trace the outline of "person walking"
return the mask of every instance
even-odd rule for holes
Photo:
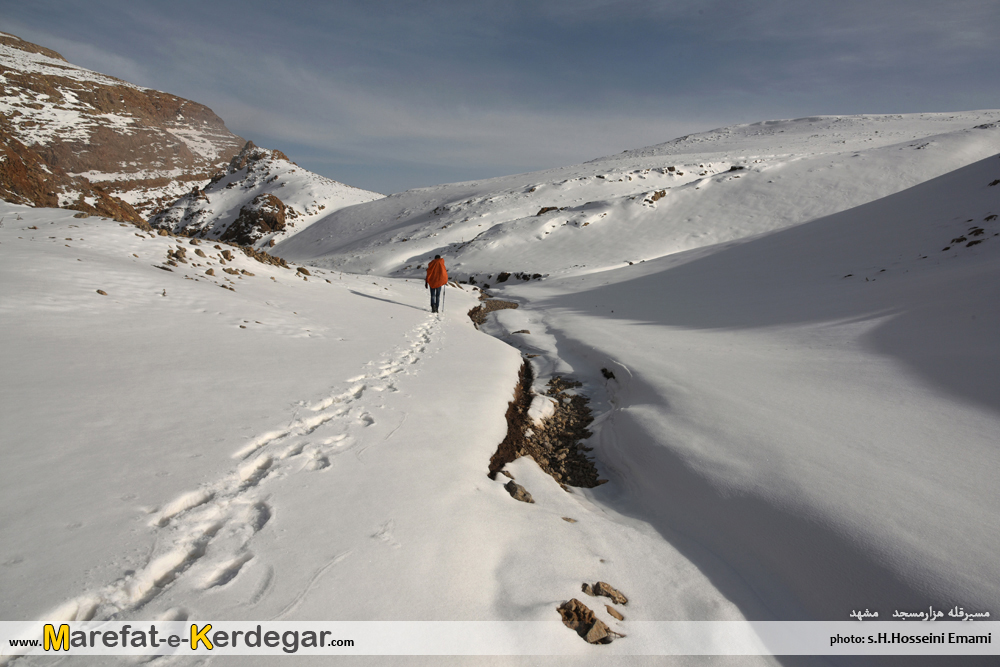
[[[448,281],[448,277],[444,261],[440,255],[435,255],[435,258],[429,264],[427,268],[425,280],[425,287],[430,289],[431,313],[437,313],[439,309],[441,291],[443,287]]]

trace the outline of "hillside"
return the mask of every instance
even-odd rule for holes
[[[952,609],[999,613],[994,561],[1000,544],[996,435],[1000,430],[1000,111],[975,112],[776,121],[719,130],[563,169],[427,188],[321,212],[319,194],[284,156],[248,145],[220,179],[181,201],[169,236],[64,211],[0,203],[1,364],[0,437],[7,447],[0,485],[9,490],[0,509],[0,616],[11,620],[462,621],[528,622],[533,633],[506,630],[478,654],[444,658],[465,664],[664,664],[662,621],[839,620],[864,607],[889,620],[895,610]],[[222,245],[247,201],[272,195],[275,175],[286,184],[285,229],[255,227],[248,240],[306,268]],[[437,251],[455,277],[490,283],[491,300],[469,285],[446,287],[443,315],[430,315],[419,265]],[[590,645],[560,622],[559,606],[580,599],[615,636],[610,644]],[[714,659],[726,665],[860,664],[851,658],[738,654]],[[441,654],[365,657],[380,647],[338,657],[348,664],[442,664]],[[591,595],[599,581],[611,583],[628,601]],[[863,665],[941,664],[873,656]],[[598,479],[576,484],[588,458]],[[680,655],[669,664],[704,664],[700,656]],[[273,658],[245,656],[239,664],[270,664]],[[180,655],[171,663],[200,665],[201,657]]]
[[[382,195],[351,187],[305,170],[292,162],[282,152],[260,148],[249,142],[203,189],[196,188],[150,219],[150,225],[177,234],[222,240],[240,245],[270,248],[278,241],[303,230],[329,212],[351,205],[379,199]]]
[[[575,166],[476,182],[450,184],[405,192],[371,203],[338,211],[275,248],[280,256],[343,270],[412,277],[435,253],[446,257],[456,277],[494,284],[500,272],[563,276],[599,271],[791,226],[875,200],[1000,152],[1000,111],[814,118],[734,126]]]
[[[106,215],[142,219],[208,179],[237,153],[246,141],[228,131],[220,118],[204,105],[72,65],[56,52],[0,32],[0,136],[6,156],[0,172],[0,186],[6,200],[40,206],[59,206]]]

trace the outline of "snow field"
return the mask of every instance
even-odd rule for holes
[[[348,271],[414,277],[435,253],[447,257],[452,275],[494,285],[500,271],[558,276],[587,274],[799,224],[881,198],[1000,151],[999,111],[983,111],[954,114],[917,114],[889,117],[848,117],[776,122],[782,130],[759,137],[747,126],[727,128],[679,142],[670,154],[652,150],[599,159],[582,165],[480,181],[437,186],[400,193],[375,202],[336,211],[309,229],[282,242],[273,252],[285,258]]]
[[[5,618],[208,620],[555,620],[557,604],[576,595],[583,580],[609,580],[632,595],[626,618],[661,618],[664,607],[711,619],[741,619],[739,612],[644,524],[611,515],[588,493],[566,493],[528,459],[509,467],[537,498],[534,505],[519,503],[486,474],[490,457],[506,431],[504,416],[521,358],[512,348],[476,330],[464,313],[477,302],[466,292],[450,288],[443,317],[429,315],[422,283],[315,271],[309,281],[237,254],[231,265],[257,274],[231,280],[235,293],[188,264],[161,271],[167,250],[188,239],[152,236],[107,220],[72,218],[68,212],[4,205],[0,235],[4,292],[3,366],[9,378],[3,394],[2,435],[7,463],[0,474],[5,494],[0,574]],[[552,637],[553,650],[604,661],[609,655],[566,631]],[[597,615],[628,634],[627,622],[614,621],[595,600]],[[397,663],[438,665],[439,659],[412,658]]]
[[[595,453],[622,495],[608,501],[616,510],[644,517],[696,564],[751,618],[763,610],[777,618],[842,618],[859,605],[882,611],[958,603],[993,610],[1000,599],[989,570],[1000,538],[990,517],[997,513],[995,433],[999,432],[997,269],[999,192],[988,185],[1000,172],[1000,160],[992,157],[882,200],[791,229],[600,274],[510,287],[501,292],[535,317],[555,342],[544,345],[594,383],[602,365],[617,375],[607,383],[609,413],[598,432]],[[967,230],[984,229],[979,245],[948,244]],[[738,573],[741,585],[726,580],[725,569]]]

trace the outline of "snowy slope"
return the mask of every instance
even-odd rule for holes
[[[304,229],[329,213],[350,205],[380,199],[382,195],[349,186],[308,171],[291,162],[281,151],[262,149],[249,141],[226,169],[202,189],[195,189],[149,220],[153,226],[177,233],[215,239],[233,236],[233,240],[245,245],[268,247],[274,243]],[[273,224],[262,226],[259,220],[254,219],[229,232],[246,208],[250,212],[275,199],[280,203],[270,205],[280,212],[280,226]]]
[[[739,573],[771,613],[784,618],[846,618],[851,609],[869,608],[888,618],[894,610],[961,604],[996,613],[1000,603],[994,556],[1000,548],[997,434],[1000,420],[1000,156],[994,156],[895,195],[800,226],[600,273],[506,287],[499,293],[523,302],[522,308],[497,314],[496,334],[521,341],[524,352],[542,354],[547,364],[586,379],[590,393],[603,397],[605,413],[595,449],[620,493],[608,503],[619,511],[645,517],[707,572],[720,560]],[[531,336],[509,337],[510,331],[528,327]],[[600,368],[610,369],[616,379],[604,380]]]
[[[203,105],[73,65],[56,52],[0,32],[0,115],[5,121],[4,131],[43,157],[48,164],[75,177],[81,177],[129,203],[145,217],[190,190],[194,184],[202,185],[237,152],[245,141],[229,132],[220,118]],[[78,200],[80,188],[49,186],[59,194],[59,207]]]
[[[298,261],[383,275],[415,276],[435,253],[447,257],[455,275],[493,284],[499,271],[570,275],[606,269],[797,224],[872,201],[1000,151],[1000,110],[961,113],[814,118],[739,126],[688,137],[663,145],[561,169],[408,191],[362,206],[340,210],[275,248],[276,254]]]
[[[581,581],[608,580],[631,596],[625,621],[617,622],[596,604],[598,616],[635,639],[632,644],[589,646],[560,624],[551,637],[551,650],[574,655],[573,664],[597,664],[620,652],[641,651],[648,639],[628,621],[675,619],[738,620],[745,614],[647,523],[607,508],[599,490],[566,492],[527,459],[508,468],[536,497],[533,505],[518,502],[486,475],[489,459],[507,429],[504,416],[522,358],[513,348],[475,329],[465,313],[477,301],[465,290],[449,289],[444,317],[430,316],[422,283],[316,270],[307,278],[291,268],[264,265],[215,242],[153,235],[96,218],[74,219],[65,211],[2,205],[0,232],[2,391],[0,422],[6,464],[0,468],[0,591],[0,619],[556,620],[556,606],[579,593]],[[441,664],[433,655],[403,664]],[[183,247],[186,261],[164,264]],[[504,663],[539,664],[538,658],[511,659]],[[737,664],[769,664],[768,659],[748,658]]]

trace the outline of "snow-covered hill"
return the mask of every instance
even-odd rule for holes
[[[481,181],[444,185],[405,192],[362,206],[340,210],[278,246],[274,252],[288,258],[346,270],[414,277],[431,256],[441,253],[457,276],[493,284],[500,272],[562,276],[603,270],[798,224],[892,194],[1000,151],[1000,110],[956,113],[813,118],[767,122],[722,129],[576,166]]]
[[[236,154],[245,141],[228,131],[221,119],[201,104],[104,75],[69,63],[59,53],[0,32],[0,139],[10,139],[24,145],[7,158],[16,160],[25,149],[41,160],[51,183],[37,193],[20,180],[6,183],[17,195],[38,206],[69,206],[95,198],[90,186],[99,188],[99,193],[122,198],[144,218],[174,200],[195,185],[201,185]]]
[[[149,220],[151,225],[175,233],[229,241],[242,245],[270,247],[280,240],[301,231],[325,215],[347,206],[379,199],[382,195],[348,186],[305,170],[292,162],[280,151],[264,149],[248,142],[237,156],[202,189],[197,188]]]
[[[1000,111],[950,114],[781,121],[722,130],[565,169],[412,191],[340,209],[274,246],[283,257],[311,262],[300,272],[207,239],[163,236],[68,212],[0,204],[0,362],[5,372],[0,411],[5,466],[0,466],[0,617],[11,619],[439,620],[558,621],[557,606],[578,596],[622,639],[592,647],[558,623],[544,641],[556,664],[663,664],[653,620],[849,620],[851,611],[950,609],[1000,613],[994,561],[1000,546],[996,435],[1000,429]],[[588,396],[594,419],[584,440],[606,484],[565,488],[527,456],[505,466],[535,501],[519,503],[486,469],[507,432],[506,414],[524,361],[533,369],[536,395],[558,377],[579,382],[548,409]],[[444,255],[453,275],[475,278],[520,307],[491,312],[478,332],[465,313],[479,302],[473,288],[446,288],[443,317],[429,315],[420,265],[434,251]],[[263,153],[205,190],[213,213],[232,212],[280,170],[293,188],[294,165]],[[580,585],[606,581],[630,597],[622,621]],[[469,658],[483,664],[540,664],[540,656]],[[549,274],[542,279],[496,281],[500,270]],[[776,664],[768,657],[734,656],[724,664]],[[441,664],[440,655],[399,659],[400,664]],[[294,210],[317,200],[304,186]]]

